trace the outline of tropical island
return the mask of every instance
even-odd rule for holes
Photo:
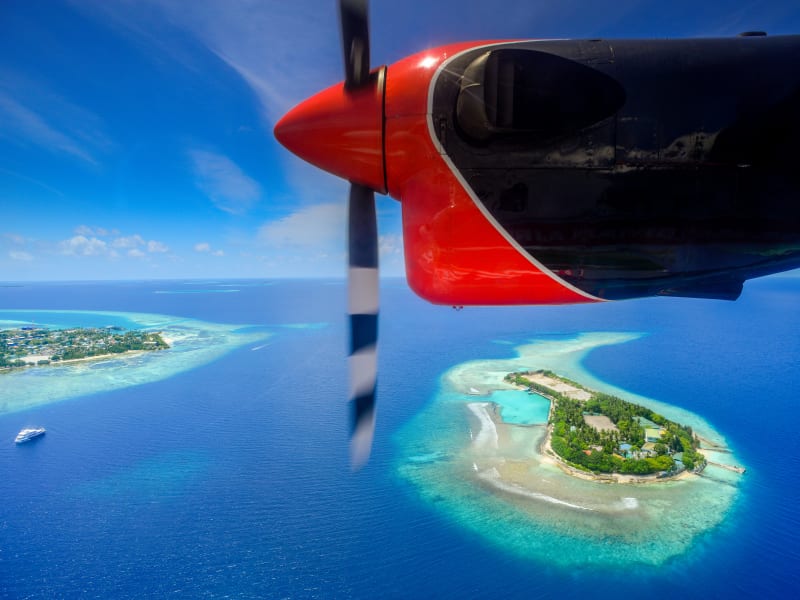
[[[131,312],[19,309],[0,309],[0,354],[6,363],[20,360],[28,364],[28,368],[0,367],[0,416],[29,410],[34,407],[159,381],[197,368],[245,346],[263,347],[263,341],[273,334],[267,327],[244,324],[216,323],[179,316]],[[85,334],[95,339],[82,342],[77,339]],[[51,361],[48,366],[38,366],[39,361]]]
[[[515,346],[513,355],[504,347],[497,352],[501,357],[472,359],[453,365],[442,374],[434,396],[398,433],[397,474],[413,485],[432,509],[446,513],[448,519],[492,541],[497,547],[568,568],[661,564],[694,548],[698,536],[711,532],[727,517],[741,490],[743,468],[723,435],[702,417],[683,408],[623,390],[585,370],[586,355],[643,338],[645,334],[622,332],[588,332],[540,336]],[[678,450],[674,437],[703,458]],[[618,360],[639,360],[635,347]],[[658,439],[647,442],[647,429],[656,430]],[[607,400],[612,395],[625,399],[630,406]],[[558,437],[565,458],[554,451]],[[619,469],[601,472],[602,462]],[[646,467],[649,473],[625,472]],[[693,469],[683,460],[694,458]]]
[[[136,330],[125,331],[121,327],[50,329],[39,327],[27,326],[22,328],[0,330],[0,370],[50,365],[73,361],[141,351],[159,351],[170,347],[159,332]]]
[[[505,377],[506,381],[550,400],[547,435],[543,447],[572,470],[595,474],[620,474],[638,476],[655,476],[659,479],[675,476],[687,471],[701,472],[706,467],[706,459],[699,450],[700,442],[691,427],[674,422],[646,407],[626,401],[618,397],[588,389],[578,383],[557,375],[549,370],[510,373]]]

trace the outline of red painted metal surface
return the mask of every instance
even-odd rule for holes
[[[481,148],[468,148],[449,106],[441,105],[430,115],[437,77],[457,64],[447,62],[465,50],[475,49],[475,57],[497,42],[471,42],[441,47],[416,54],[384,69],[358,93],[346,94],[340,83],[301,104],[276,125],[276,137],[295,153],[328,171],[399,199],[402,203],[407,275],[412,289],[431,302],[446,304],[547,304],[597,301],[591,293],[614,299],[658,294],[735,299],[745,279],[794,268],[800,256],[791,250],[798,216],[795,204],[783,201],[798,196],[789,161],[797,127],[790,73],[798,36],[777,36],[771,40],[753,40],[617,41],[614,46],[576,41],[556,44],[584,58],[569,60],[556,51],[542,64],[561,64],[551,72],[565,78],[557,93],[545,101],[525,101],[526,109],[545,111],[566,102],[558,95],[573,90],[576,99],[607,98],[600,105],[575,103],[558,127],[558,150],[545,132],[546,143],[524,160],[526,142],[496,140]],[[466,179],[496,192],[500,201],[505,184],[518,179],[532,208],[519,216],[476,197]],[[554,246],[546,253],[553,268],[588,291],[581,291],[540,264],[516,239]],[[757,67],[759,95],[748,92],[753,86],[733,86],[731,76],[745,59]],[[459,172],[438,141],[444,136],[459,141]],[[534,52],[518,64],[527,74],[549,71],[535,67],[546,53]],[[507,167],[501,154],[481,166],[481,158],[494,147],[523,160]],[[669,91],[700,86],[675,112]],[[453,105],[459,80],[445,81],[441,90]],[[702,146],[687,154],[670,148],[692,138]],[[583,123],[613,114],[618,116],[588,131]],[[653,68],[664,76],[660,93],[652,92]],[[525,76],[519,90],[533,90],[539,83]],[[673,132],[656,140],[652,134],[654,126]],[[540,149],[548,171],[536,172]],[[648,197],[647,206],[632,206],[636,197]],[[626,68],[608,67],[611,55]],[[513,236],[496,221],[493,214],[514,230]],[[536,44],[520,44],[517,50],[536,50]],[[559,209],[544,219],[548,205]],[[623,167],[640,165],[636,173]],[[572,197],[586,199],[572,206]]]
[[[406,270],[409,284],[416,293],[432,303],[458,305],[556,304],[593,301],[536,266],[521,249],[515,247],[479,209],[434,142],[428,125],[430,83],[443,62],[459,52],[493,42],[470,42],[441,47],[417,54],[374,72],[375,83],[359,91],[345,93],[342,83],[335,85],[305,101],[290,111],[275,127],[275,135],[284,146],[305,160],[331,173],[391,195],[402,202]]]
[[[274,134],[283,145],[298,156],[320,168],[338,176],[369,187],[382,193],[386,193],[383,153],[383,121],[384,67],[373,73],[373,83],[359,90],[345,92],[343,83],[336,84],[297,105],[276,124]]]
[[[387,182],[390,195],[402,201],[403,226],[407,277],[412,290],[432,303],[459,305],[560,304],[593,301],[535,266],[528,257],[505,238],[477,207],[434,143],[428,127],[428,97],[431,80],[442,62],[461,51],[491,42],[472,43],[442,47],[415,55],[390,66],[387,74],[385,139]]]

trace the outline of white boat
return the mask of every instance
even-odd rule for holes
[[[19,444],[27,442],[40,436],[44,435],[46,431],[45,428],[25,428],[20,431],[15,440],[15,443]]]

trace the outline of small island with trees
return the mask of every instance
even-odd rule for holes
[[[614,478],[616,474],[662,478],[672,477],[687,471],[700,472],[706,465],[706,459],[699,451],[699,440],[690,427],[670,420],[648,408],[624,400],[618,397],[591,390],[577,383],[545,370],[509,374],[504,378],[508,382],[549,399],[551,404],[548,422],[548,433],[545,445],[564,465],[575,471]]]
[[[90,328],[49,329],[41,327],[26,326],[18,329],[0,329],[0,371],[35,366],[55,365],[71,361],[118,355],[130,352],[157,351],[170,348],[169,344],[163,339],[160,332],[133,330],[126,331],[118,327]]]

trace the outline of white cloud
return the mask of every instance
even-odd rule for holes
[[[286,86],[296,87],[297,83],[283,73],[282,76],[272,77],[264,73],[262,65],[251,65],[250,58],[242,56],[234,50],[234,55],[229,55],[223,50],[217,50],[216,54],[242,77],[253,90],[261,102],[264,117],[267,121],[275,123],[295,104],[288,96],[302,99],[303,93],[292,93]],[[283,81],[283,88],[279,80]]]
[[[33,256],[29,253],[25,251],[11,251],[7,254],[11,259],[19,261],[33,261]]]
[[[76,140],[61,131],[46,121],[44,117],[18,102],[10,96],[0,90],[0,133],[12,140],[29,140],[38,145],[51,151],[61,152],[82,160],[92,165],[97,165],[97,160]]]
[[[344,248],[346,233],[346,206],[342,203],[328,203],[307,207],[276,221],[264,224],[259,230],[259,241],[268,246],[277,248],[296,247],[314,248],[323,251],[332,250],[341,252]]]
[[[194,150],[189,152],[192,162],[197,187],[206,194],[219,209],[232,214],[244,214],[260,199],[262,191],[260,185],[254,180],[248,176],[232,161],[227,157],[217,153],[200,150]]]
[[[119,231],[115,229],[94,228],[82,225],[75,230],[79,235],[66,242],[62,242],[62,248],[73,249],[79,247],[83,250],[87,248],[87,243],[82,242],[81,239],[88,239],[86,235],[94,235],[95,244],[91,254],[102,254],[108,245],[108,256],[115,257],[119,256],[115,249],[126,250],[127,256],[139,258],[145,256],[144,250],[150,253],[165,253],[169,251],[169,247],[165,243],[154,240],[147,241],[139,234],[116,237],[110,242],[110,246],[95,236],[112,235],[118,235]],[[86,252],[68,251],[67,253],[90,255]]]
[[[219,249],[213,251],[211,245],[207,242],[200,242],[194,245],[194,250],[199,253],[210,253],[212,256],[221,257],[225,255],[224,250]]]
[[[136,248],[145,244],[145,240],[138,234],[133,234],[135,235],[121,237],[114,239],[112,243],[112,247],[125,249]]]
[[[118,250],[122,250],[126,256],[133,258],[143,258],[148,253],[165,253],[170,250],[164,242],[153,240],[147,241],[139,234],[135,234],[117,237],[107,242],[96,236],[103,234],[110,235],[120,234],[117,229],[94,228],[82,225],[75,230],[83,232],[59,243],[60,254],[78,256],[106,256],[113,259],[121,257]],[[86,234],[92,235],[89,238]]]
[[[118,26],[126,28],[155,48],[160,56],[177,54],[177,49],[164,43],[165,36],[154,35],[165,22],[189,32],[236,71],[252,88],[262,105],[266,121],[273,123],[294,104],[320,90],[343,79],[341,48],[335,3],[331,1],[309,0],[258,2],[251,0],[194,0],[189,11],[184,3],[173,0],[138,0],[134,2],[109,2],[102,0],[72,0],[77,8],[98,13]],[[372,31],[378,42],[374,42],[373,67],[433,46],[465,39],[493,39],[518,38],[532,31],[562,31],[565,26],[575,35],[584,36],[601,31],[641,4],[641,0],[619,0],[611,11],[604,4],[595,6],[582,0],[551,2],[524,0],[504,0],[502,11],[489,1],[475,5],[452,20],[452,3],[414,0],[410,2],[373,2],[371,8]],[[405,35],[389,36],[392,30],[403,31]]]
[[[169,251],[168,246],[162,242],[153,240],[147,241],[147,248],[148,252],[153,253],[164,253]]]
[[[289,2],[254,2],[250,0],[232,0],[222,3],[215,0],[199,0],[192,3],[192,11],[187,11],[182,3],[169,0],[149,0],[151,11],[134,10],[141,2],[131,4],[100,2],[90,2],[94,10],[114,14],[114,20],[159,47],[160,43],[152,38],[153,19],[156,14],[171,24],[190,32],[245,79],[259,98],[267,121],[273,122],[299,100],[332,83],[343,78],[336,7],[333,3],[322,4],[317,0],[304,0]],[[85,10],[87,0],[75,3]]]
[[[386,258],[399,256],[403,256],[403,240],[402,235],[396,234],[388,234],[379,237],[379,254],[381,258]]]
[[[107,243],[95,237],[89,238],[82,235],[78,235],[66,240],[60,242],[59,246],[62,254],[69,255],[96,256],[106,253],[107,247]]]
[[[313,205],[300,209],[285,217],[262,225],[257,236],[262,248],[258,258],[270,273],[293,276],[315,276],[319,275],[340,276],[346,273],[347,257],[346,202]],[[393,203],[378,212],[380,270],[383,275],[401,276],[405,273],[403,240],[399,225],[399,206]]]
[[[26,240],[24,237],[18,234],[10,233],[3,233],[3,237],[15,244],[20,245],[24,244]]]
[[[101,227],[93,227],[81,224],[74,229],[74,233],[77,235],[89,236],[106,237],[112,235],[118,235],[119,231],[116,229],[108,229]]]

